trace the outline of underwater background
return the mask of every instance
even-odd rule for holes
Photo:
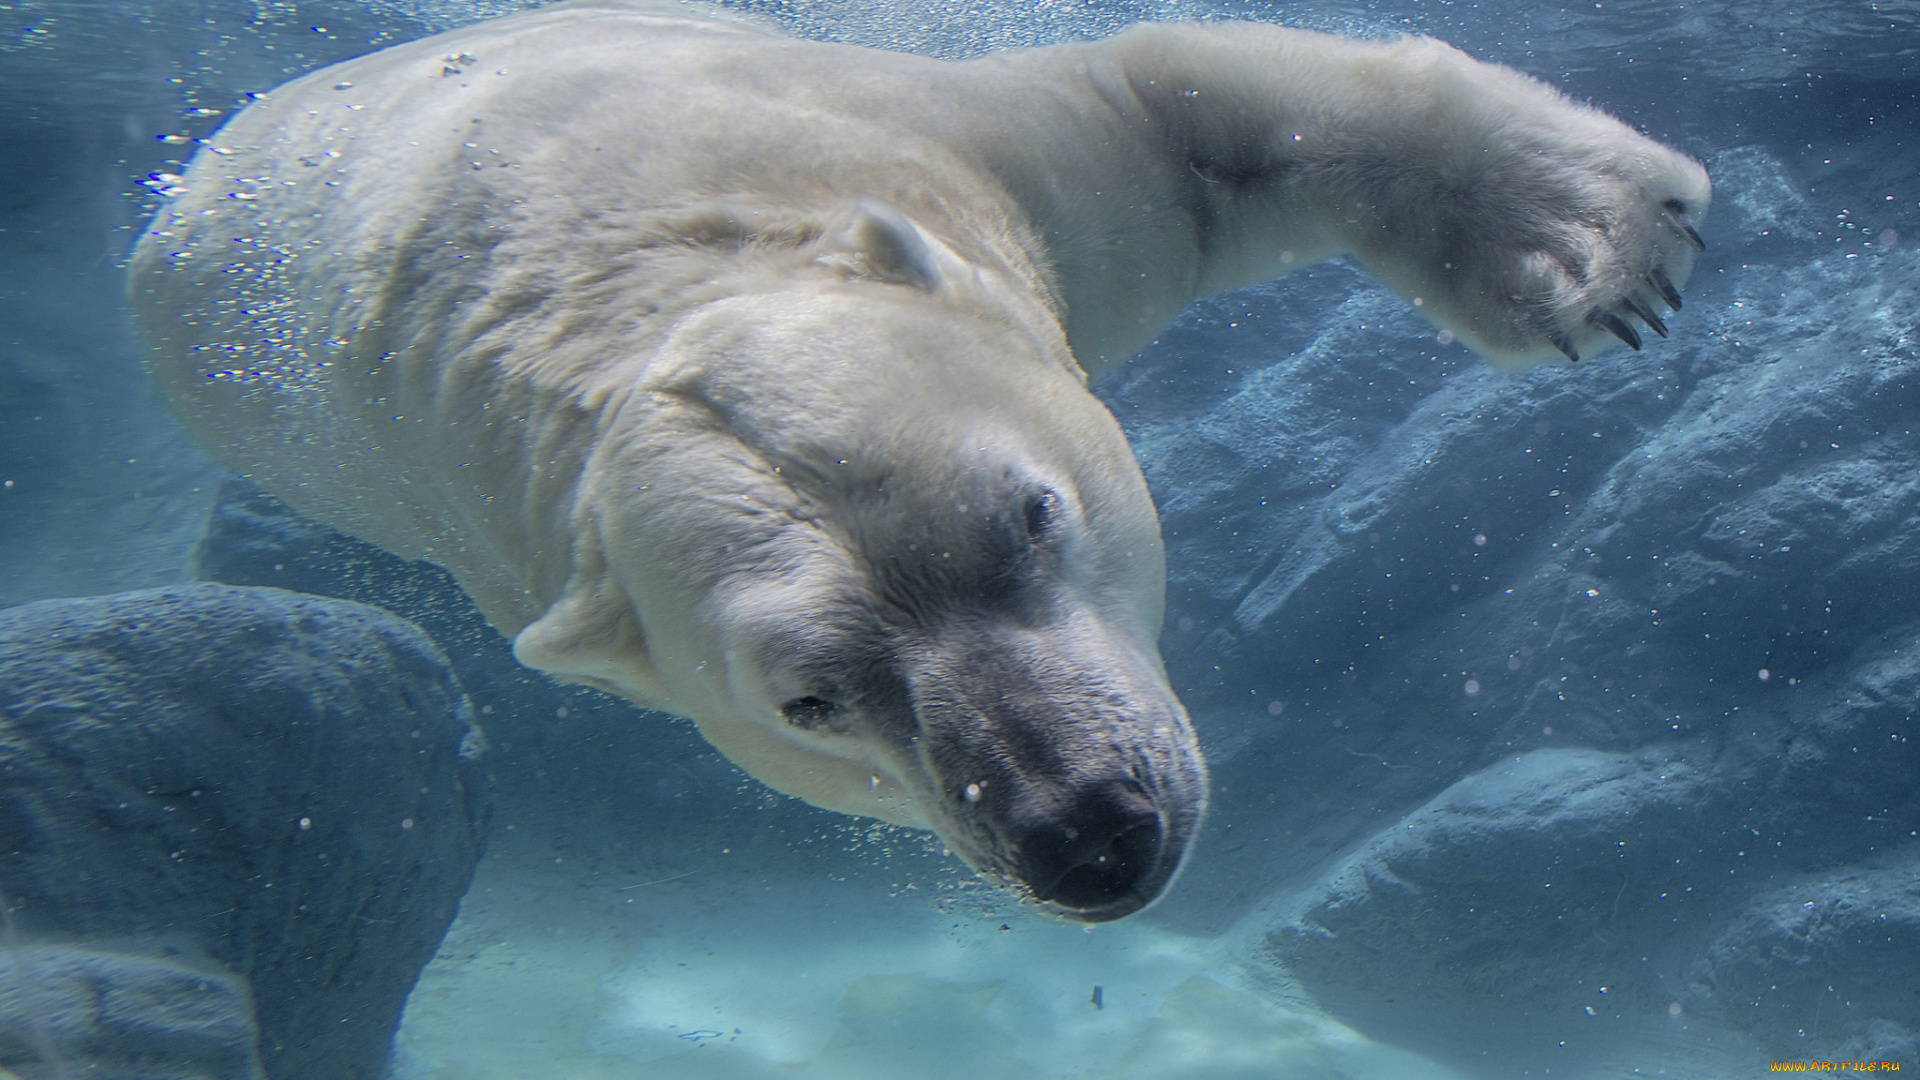
[[[241,854],[327,831],[322,811],[289,811],[259,762],[291,752],[280,737],[229,723],[262,693],[218,656],[265,656],[321,690],[276,705],[326,731],[297,750],[343,815],[385,807],[415,740],[444,747],[419,774],[443,802],[391,807],[393,846],[335,856],[328,889],[403,867],[404,894],[332,899],[330,930],[297,947],[332,959],[325,994],[313,973],[225,982],[275,943],[163,959],[142,1024],[196,1032],[197,1073],[126,1063],[113,1076],[353,1076],[297,1042],[247,1049],[244,1027],[301,1032],[378,998],[362,1024],[375,1051],[404,1000],[391,1074],[399,1080],[744,1078],[1742,1077],[1788,1062],[1920,1059],[1920,269],[1920,3],[1850,0],[1794,5],[1636,0],[1574,3],[741,3],[798,35],[957,57],[1110,33],[1139,20],[1250,18],[1355,34],[1429,33],[1593,102],[1708,166],[1717,194],[1673,338],[1583,364],[1498,374],[1339,260],[1197,305],[1097,386],[1140,452],[1169,542],[1167,669],[1200,730],[1215,778],[1210,814],[1186,872],[1160,904],[1121,923],[1087,929],[1028,913],[918,834],[822,812],[751,782],[679,720],[525,671],[447,577],[303,521],[193,448],[147,383],[123,299],[123,259],[198,143],[253,95],[325,64],[528,5],[446,0],[10,0],[0,18],[0,721],[67,692],[33,650],[133,628],[139,646],[97,645],[119,697],[88,706],[202,730],[213,720],[152,716],[152,701],[185,687],[227,731],[166,777],[126,780],[184,817],[203,796],[191,775],[214,757],[263,780],[208,813]],[[69,1045],[130,1046],[75,987],[108,985],[114,960],[54,953],[29,904],[145,856],[106,835],[68,866],[34,863],[22,805],[63,797],[68,773],[26,770],[18,730],[0,727],[0,901],[0,1076],[78,1077]],[[385,608],[420,629],[329,600],[288,600],[284,640],[222,623],[233,595],[195,581],[288,589]],[[452,915],[460,914],[414,987],[362,965],[415,948],[382,928]],[[243,905],[204,916],[225,942],[264,926]],[[49,607],[34,602],[153,589],[147,599]],[[143,904],[188,903],[171,883]]]

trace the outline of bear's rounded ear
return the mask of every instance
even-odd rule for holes
[[[512,641],[512,651],[521,664],[568,682],[582,683],[630,698],[643,705],[657,705],[664,700],[664,689],[651,663],[632,603],[597,556],[581,559],[567,585],[566,591],[540,618],[522,628]]]
[[[838,250],[821,261],[840,265],[855,274],[897,284],[909,285],[930,293],[938,292],[946,282],[940,265],[944,260],[957,258],[920,230],[914,222],[891,205],[876,199],[862,199],[857,202],[850,224],[839,236]]]

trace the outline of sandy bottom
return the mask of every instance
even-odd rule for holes
[[[892,891],[865,881],[768,876],[749,858],[720,858],[686,875],[620,882],[508,842],[489,854],[439,955],[421,977],[399,1033],[396,1080],[755,1080],[778,1077],[829,1080],[1030,1080],[1077,1077],[1153,1080],[1330,1080],[1457,1080],[1460,1074],[1365,1039],[1288,998],[1284,988],[1253,986],[1216,940],[1175,936],[1141,918],[1089,929],[1026,912],[983,891]]]

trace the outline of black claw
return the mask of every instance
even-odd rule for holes
[[[1656,267],[1648,272],[1647,279],[1672,310],[1679,311],[1683,305],[1681,295],[1662,268]]]
[[[1698,251],[1705,251],[1705,244],[1697,231],[1687,220],[1683,213],[1671,204],[1664,208],[1670,220],[1682,233],[1694,247]]]
[[[1556,330],[1548,332],[1548,340],[1573,363],[1580,363],[1580,357],[1569,339],[1561,332]]]
[[[1587,321],[1610,332],[1624,342],[1632,349],[1638,351],[1641,347],[1641,340],[1637,331],[1628,323],[1613,312],[1597,308],[1588,314]]]
[[[1630,293],[1624,299],[1623,304],[1643,321],[1650,329],[1663,338],[1668,337],[1668,329],[1653,309],[1651,305],[1641,300],[1637,294]]]

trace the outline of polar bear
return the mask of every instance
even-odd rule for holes
[[[1588,356],[1678,307],[1711,189],[1698,164],[1537,83],[1424,38],[1364,42],[1260,24],[1143,25],[1111,38],[955,62],[796,39],[683,9],[591,0],[545,8],[376,53],[297,80],[250,106],[212,139],[136,250],[129,285],[158,379],[197,438],[305,513],[404,555],[449,568],[529,666],[691,717],[713,744],[759,780],[824,807],[932,829],[974,868],[1066,918],[1118,919],[1156,898],[1182,863],[1206,799],[1205,765],[1158,655],[1165,573],[1156,513],[1120,427],[1086,387],[1089,375],[1130,355],[1188,302],[1346,251],[1465,342],[1502,365]]]

